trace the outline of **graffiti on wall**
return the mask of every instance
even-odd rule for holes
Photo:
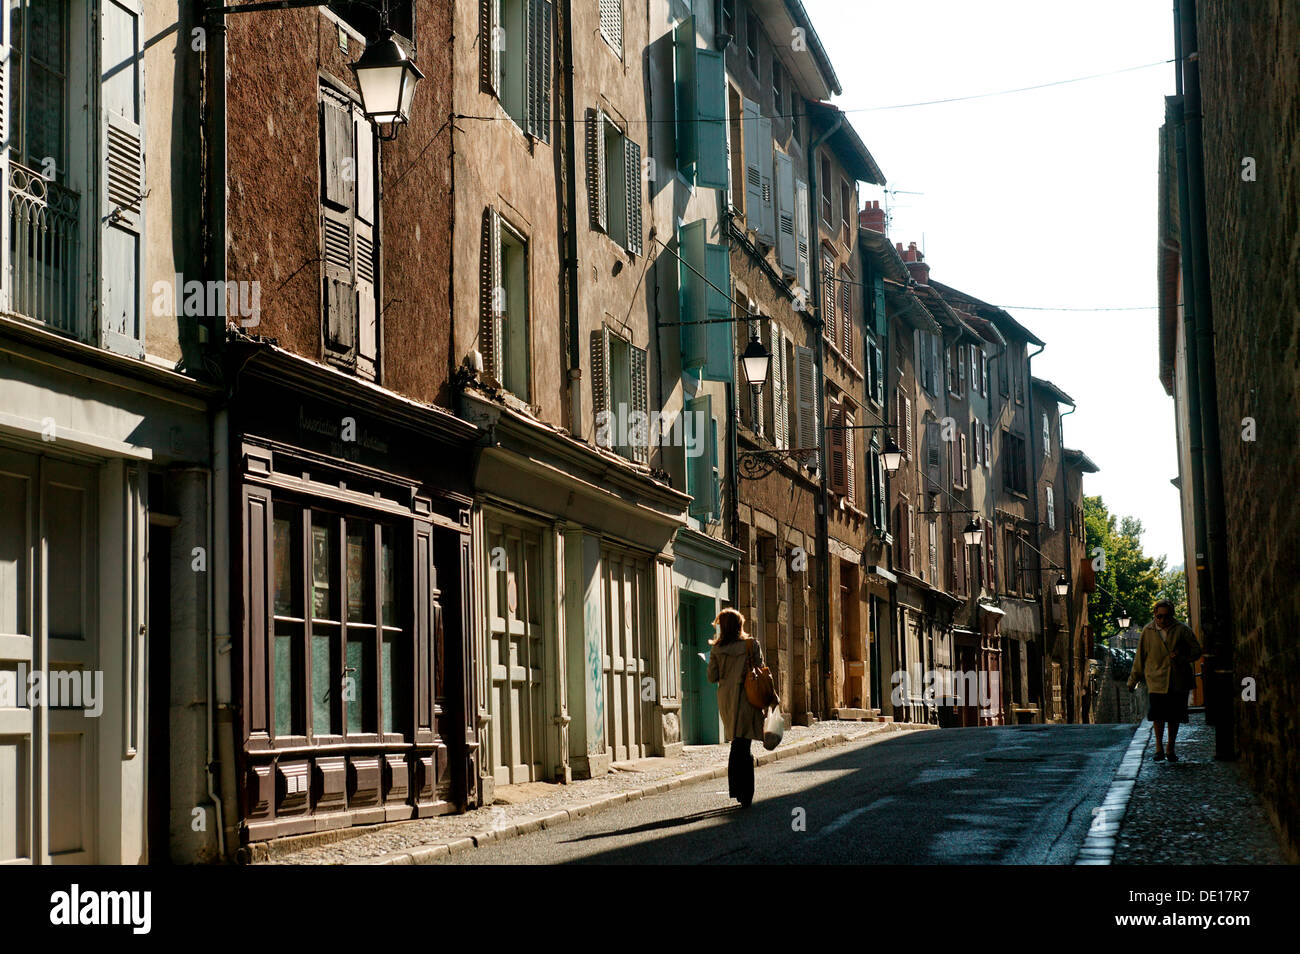
[[[604,736],[603,675],[601,644],[600,606],[599,593],[588,596],[585,606],[585,631],[588,673],[588,750],[589,754],[605,752]]]

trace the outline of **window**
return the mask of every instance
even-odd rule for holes
[[[780,117],[784,115],[784,88],[783,67],[779,61],[773,58],[772,65],[772,87],[774,102],[775,116]]]
[[[1056,528],[1054,489],[1050,483],[1046,485],[1046,498],[1047,522],[1049,529],[1054,531]]]
[[[621,58],[623,51],[623,19],[622,0],[599,0],[600,30],[601,35],[610,46]]]
[[[649,460],[649,437],[647,371],[647,352],[603,326],[591,333],[592,399],[595,418],[597,444],[638,463],[646,464]],[[691,435],[698,441],[702,438],[698,435]]]
[[[378,315],[376,296],[378,261],[377,240],[378,172],[379,158],[376,128],[366,117],[359,103],[332,86],[320,85],[321,167],[320,217],[322,242],[322,300],[325,317],[326,355],[332,361],[354,369],[361,375],[374,380],[378,365]]]
[[[856,220],[853,211],[854,202],[851,186],[847,180],[841,179],[840,189],[841,207],[841,221],[843,233],[843,241],[846,246],[851,246],[851,235],[852,223]]]
[[[746,13],[746,33],[745,44],[747,61],[751,72],[755,77],[759,77],[759,59],[758,55],[759,35],[759,26],[757,17],[751,12]]]
[[[496,94],[503,109],[523,131],[544,142],[550,142],[551,110],[552,0],[480,0],[482,16],[491,20],[481,24],[490,39],[483,43],[481,60],[484,85]],[[604,23],[604,9],[608,0],[602,0],[602,27]]]
[[[868,339],[866,347],[867,351],[867,395],[869,400],[878,407],[883,407],[884,391],[883,352],[873,339]]]
[[[273,604],[269,670],[271,674],[272,729],[275,737],[331,737],[402,732],[410,696],[401,673],[408,671],[411,631],[405,612],[404,582],[412,569],[397,525],[276,498],[272,503],[271,582]]]
[[[733,38],[736,36],[736,0],[722,0],[721,33]]]
[[[1004,485],[1007,490],[1022,494],[1027,494],[1025,443],[1024,439],[1004,429],[1002,433],[1002,453],[1004,476]]]
[[[852,319],[852,291],[854,284],[851,274],[842,266],[839,271],[838,294],[838,309],[840,328],[840,336],[839,347],[846,360],[852,362],[854,355],[854,323]]]
[[[527,243],[522,234],[506,224],[496,210],[489,208],[484,213],[481,255],[480,350],[483,360],[485,377],[524,400],[531,399],[530,292]]]
[[[822,214],[824,227],[828,230],[834,230],[834,205],[832,196],[831,167],[829,157],[823,154],[821,161],[821,178]]]
[[[1049,416],[1047,412],[1042,412],[1042,419],[1043,455],[1046,459],[1051,457],[1051,426]]]
[[[969,349],[970,371],[970,388],[972,393],[979,393],[981,390],[981,383],[982,379],[979,367],[979,363],[982,353],[978,345],[970,345]]]
[[[642,220],[641,153],[639,145],[627,138],[601,109],[588,110],[587,150],[589,199],[593,227],[606,232],[615,243],[634,254],[642,252]]]

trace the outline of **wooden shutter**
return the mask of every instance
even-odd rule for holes
[[[906,455],[909,460],[913,459],[914,447],[913,420],[912,411],[912,403],[909,396],[904,396],[902,406],[906,439],[905,444]]]
[[[873,362],[874,372],[873,397],[876,403],[883,406],[884,400],[884,381],[883,348],[875,348],[873,356]]]
[[[378,142],[376,128],[369,120],[360,106],[355,103],[351,106],[356,147],[356,194],[354,279],[357,296],[358,339],[357,344],[357,371],[373,381],[377,374],[379,334],[377,300],[379,255],[377,248]]]
[[[957,393],[963,393],[965,389],[967,375],[966,374],[966,366],[965,355],[961,346],[957,345],[954,350],[953,359],[956,366],[958,382]]]
[[[1044,457],[1051,457],[1051,434],[1050,419],[1047,412],[1043,412],[1042,417],[1042,430],[1044,453]]]
[[[833,257],[823,250],[822,257],[822,276],[823,288],[822,292],[823,318],[823,334],[838,348],[840,343],[839,338],[836,309],[835,283],[834,279],[835,269]]]
[[[941,486],[941,436],[939,424],[935,421],[927,421],[925,425],[926,457],[926,471],[930,489],[936,489]]]
[[[328,348],[346,355],[355,349],[357,320],[357,290],[355,284],[356,169],[355,130],[350,100],[326,87],[321,87],[322,161],[322,198],[321,202],[326,340]]]
[[[591,332],[590,338],[592,374],[591,378],[593,419],[599,427],[600,415],[604,412],[607,420],[611,410],[610,406],[611,392],[609,377],[609,328],[603,325],[598,329]],[[611,437],[611,447],[616,441],[616,437]],[[612,420],[609,425],[613,427]]]
[[[984,463],[986,467],[991,467],[991,431],[988,425],[983,425],[984,443]]]
[[[704,277],[707,273],[708,261],[706,234],[707,223],[702,219],[682,225],[678,234],[679,309],[681,353],[681,366],[683,371],[703,366],[707,360],[707,343],[705,319],[708,307]]]
[[[795,224],[796,246],[796,279],[798,286],[806,291],[810,291],[810,255],[808,186],[804,180],[795,179]]]
[[[529,4],[528,51],[527,75],[528,87],[528,127],[530,134],[545,142],[550,143],[551,110],[552,62],[552,0],[526,0]],[[496,0],[489,0],[494,6]]]
[[[855,432],[852,428],[855,422],[854,416],[846,410],[842,409],[841,414],[842,422],[845,426],[843,443],[845,459],[845,493],[850,504],[856,507],[856,449]]]
[[[638,415],[634,420],[642,420],[641,415],[648,415],[648,395],[647,350],[629,344],[630,364],[630,376],[631,410],[634,415]],[[643,418],[647,420],[646,431],[646,441],[633,445],[633,459],[639,463],[649,464],[649,437],[648,418]]]
[[[600,26],[600,33],[621,57],[623,50],[623,42],[622,31],[623,27],[622,8],[622,0],[599,0]]]
[[[882,277],[878,275],[873,277],[873,296],[875,327],[876,333],[884,344],[888,333],[888,325],[886,299]]]
[[[1056,527],[1054,493],[1054,488],[1050,485],[1046,485],[1047,522],[1050,530],[1054,531]]]
[[[887,512],[886,477],[882,456],[878,453],[873,454],[875,481],[875,525],[882,530],[886,529]]]
[[[793,162],[788,154],[778,151],[776,155],[777,180],[776,185],[778,261],[786,277],[795,275],[797,266],[795,224],[795,206]]]
[[[503,346],[501,320],[501,303],[500,222],[499,215],[493,208],[487,208],[483,212],[480,259],[480,312],[479,347],[483,362],[483,372],[485,379],[498,383],[503,373]]]
[[[707,518],[714,510],[713,470],[717,465],[714,457],[715,444],[712,438],[713,423],[711,395],[704,395],[686,402],[685,407],[692,423],[683,426],[696,427],[695,422],[703,422],[705,433],[694,432],[696,447],[700,452],[698,456],[687,458],[687,492],[692,496],[689,511],[692,516]]]
[[[904,570],[911,572],[910,547],[910,513],[911,507],[900,501],[896,506],[896,516],[898,529],[897,562]]]
[[[770,349],[772,354],[773,436],[773,444],[779,448],[787,448],[789,444],[788,370],[786,366],[785,351],[785,337],[780,327],[773,322],[770,325]]]
[[[642,187],[641,150],[638,144],[626,138],[625,143],[626,177],[627,251],[640,255],[643,249],[642,229]]]
[[[704,188],[727,189],[729,170],[727,152],[727,87],[723,54],[717,51],[695,48],[695,114],[696,132],[695,185]]]
[[[820,417],[815,355],[812,349],[801,346],[795,346],[795,371],[797,392],[798,446],[804,449],[819,448]],[[819,449],[805,458],[811,466],[821,470]]]
[[[756,233],[761,230],[763,197],[760,156],[760,113],[758,104],[752,100],[743,99],[743,123],[745,182],[745,211],[747,227]]]
[[[479,46],[480,84],[484,90],[496,95],[500,88],[500,52],[497,37],[499,0],[479,0]]]
[[[931,383],[930,388],[931,392],[937,394],[940,389],[937,377],[939,370],[939,360],[940,336],[933,334],[928,335],[930,343],[930,354],[931,366],[930,379]]]
[[[605,175],[605,132],[606,122],[605,115],[601,109],[588,109],[586,113],[586,147],[589,207],[592,228],[602,231],[607,231],[607,199]]]
[[[830,490],[841,495],[847,494],[848,483],[845,438],[846,432],[843,428],[844,420],[842,403],[833,400],[830,404],[830,426],[827,432],[829,461],[828,473]]]
[[[852,283],[850,274],[846,270],[841,268],[839,272],[839,311],[841,334],[841,351],[849,361],[853,361],[853,339],[852,300],[851,295]]]
[[[935,521],[932,517],[927,522],[929,569],[929,581],[934,585],[938,586],[938,563],[937,530]]]
[[[140,0],[100,0],[101,33],[100,138],[100,214],[101,232],[99,344],[107,350],[139,358],[144,356],[145,323],[143,259],[145,228],[145,164],[143,76],[143,8]],[[7,220],[10,211],[7,205],[0,212]],[[31,45],[35,38],[27,36],[23,42]],[[4,254],[9,255],[9,244],[4,245]],[[9,109],[8,98],[0,108]]]
[[[773,185],[773,165],[774,143],[772,133],[772,120],[767,117],[760,116],[758,122],[758,158],[761,182],[761,220],[757,231],[760,239],[770,246],[776,243]]]
[[[964,489],[967,485],[967,475],[969,471],[969,466],[968,447],[966,434],[964,432],[959,435],[960,447],[960,486]]]
[[[703,337],[705,344],[705,360],[702,373],[704,379],[733,382],[735,362],[732,349],[734,340],[730,319],[732,315],[731,282],[729,251],[725,245],[705,244],[705,273],[709,281],[702,283],[706,304],[704,317],[709,323],[703,326]]]

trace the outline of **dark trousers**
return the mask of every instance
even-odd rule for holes
[[[752,739],[742,738],[734,738],[731,744],[728,767],[729,795],[745,803],[752,802],[755,785],[754,764],[751,752]]]

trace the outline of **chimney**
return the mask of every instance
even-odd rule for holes
[[[886,230],[885,223],[885,210],[880,207],[878,200],[871,200],[860,213],[859,218],[861,227],[883,234]]]
[[[900,243],[896,243],[896,249],[906,265],[913,280],[919,284],[928,285],[930,267],[924,263],[923,253],[919,251],[915,242],[911,242],[905,251]]]

